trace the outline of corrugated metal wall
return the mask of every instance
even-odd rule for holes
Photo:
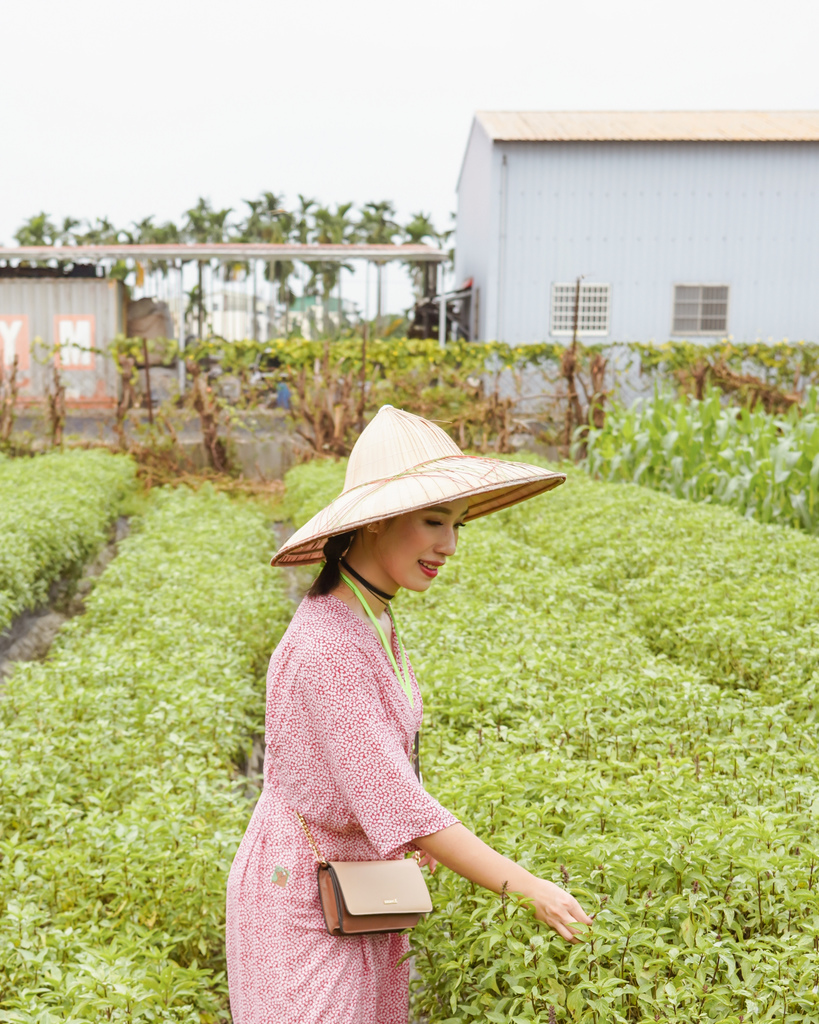
[[[8,367],[17,353],[24,383],[20,395],[22,403],[42,401],[52,380],[52,361],[57,360],[66,388],[66,402],[74,407],[109,408],[116,404],[118,383],[115,365],[106,350],[117,333],[124,333],[123,287],[119,282],[99,279],[0,278],[0,356]]]
[[[458,185],[458,199],[459,211],[456,228],[455,267],[456,286],[460,286],[469,277],[474,279],[471,315],[471,337],[486,337],[490,320],[487,311],[488,296],[486,285],[489,278],[494,242],[497,236],[497,209],[491,194],[493,150],[492,143],[476,119],[473,123]]]
[[[481,337],[500,337],[513,344],[541,340],[549,336],[551,285],[583,274],[588,282],[611,283],[611,340],[667,340],[671,335],[675,283],[729,284],[728,336],[740,341],[778,339],[819,340],[819,145],[810,143],[549,143],[499,143],[492,145],[492,181],[488,194],[500,198],[505,191],[506,217],[497,212],[495,229],[489,232],[487,270],[481,281],[487,320],[482,323]],[[473,203],[460,204],[458,243],[474,236],[460,218],[471,218]],[[458,254],[458,264],[481,265],[475,253]],[[503,292],[499,308],[496,295],[498,278]],[[504,185],[503,156],[507,159]]]

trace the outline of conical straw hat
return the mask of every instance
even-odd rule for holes
[[[470,498],[466,520],[472,520],[552,489],[565,481],[565,475],[528,464],[464,455],[450,437],[437,425],[416,415],[386,405],[382,407],[358,438],[349,456],[343,492],[290,537],[272,559],[271,565],[311,564],[323,561],[323,546],[330,536],[351,531],[369,523],[460,498]]]

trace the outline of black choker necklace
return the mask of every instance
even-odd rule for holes
[[[377,597],[386,603],[392,600],[395,596],[395,594],[390,595],[378,589],[352,568],[344,558],[340,558],[340,563],[342,567],[360,583],[373,593]]]

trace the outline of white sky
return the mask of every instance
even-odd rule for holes
[[[819,109],[816,41],[819,36],[819,4],[814,0],[691,0],[677,4],[662,0],[468,0],[320,0],[144,1],[122,5],[94,0],[66,4],[65,0],[0,0],[0,241],[9,245],[22,220],[43,209],[57,218],[107,216],[122,227],[149,214],[178,221],[199,195],[233,208],[264,190],[282,192],[293,205],[299,192],[326,202],[394,200],[401,220],[422,209],[444,228],[456,203],[454,189],[474,109]],[[410,301],[402,270],[394,267],[386,290],[391,310]],[[363,299],[362,274],[344,293]]]

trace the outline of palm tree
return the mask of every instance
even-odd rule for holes
[[[133,224],[133,231],[132,235],[134,242],[141,244],[172,244],[181,242],[181,233],[177,225],[170,221],[157,225],[153,223],[154,218],[152,214]],[[147,268],[149,273],[153,274],[158,272],[164,279],[168,274],[168,260],[153,260],[147,262]]]
[[[294,297],[288,282],[295,271],[295,263],[291,260],[278,260],[267,263],[265,269],[265,278],[276,286],[276,296],[284,310],[284,334],[288,334],[288,313]],[[270,220],[265,226],[264,241],[283,245],[292,239],[296,229],[296,218],[293,213],[282,208],[279,202],[279,207],[270,216]],[[271,196],[269,192],[264,196]]]
[[[317,201],[306,197],[299,193],[298,195],[299,205],[293,230],[294,240],[302,244],[306,244],[312,239],[313,225],[310,218],[312,208],[317,205]],[[313,268],[311,261],[302,261],[311,272],[311,279],[302,287],[305,295],[315,294],[315,276],[312,272]]]
[[[357,235],[357,226],[349,216],[349,212],[353,207],[352,201],[344,204],[337,204],[334,212],[327,207],[318,207],[314,214],[314,231],[313,240],[320,244],[332,244],[343,245],[354,241]],[[351,271],[352,267],[347,264],[321,262],[312,265],[313,281],[321,279],[324,314],[324,322],[323,327],[326,333],[329,327],[328,321],[329,301],[334,287],[338,282],[340,294],[341,270],[346,269]],[[339,329],[342,323],[341,297],[339,293]]]
[[[255,200],[242,200],[251,211],[240,227],[238,238],[242,241],[280,244],[289,241],[295,227],[295,216],[283,207],[283,196],[270,191],[265,191]],[[287,314],[292,295],[288,286],[288,281],[294,270],[293,261],[274,260],[265,262],[264,275],[265,279],[274,284],[276,297],[285,307],[285,334],[287,331]],[[255,335],[255,309],[254,311],[254,337]]]
[[[48,214],[42,212],[29,218],[15,233],[13,236],[20,246],[53,246],[57,241],[59,233],[58,229]]]
[[[300,193],[298,194],[299,204],[299,209],[297,213],[298,218],[294,226],[294,234],[297,241],[303,244],[309,243],[312,232],[312,225],[309,219],[312,208],[317,205],[317,201],[313,199],[309,199]]]
[[[435,244],[441,239],[435,229],[430,215],[419,212],[412,215],[412,219],[403,229],[406,243],[419,244],[427,240]],[[430,282],[430,270],[434,270],[434,264],[427,261],[423,262],[408,261],[408,266],[415,294],[417,299],[425,297],[434,293],[434,280]]]
[[[29,218],[17,231],[13,236],[20,246],[34,245],[41,246],[49,246],[57,244],[60,240],[60,234],[59,230],[52,220],[49,214],[42,212]],[[35,261],[30,263],[26,261],[23,265],[38,266],[46,266],[48,261]]]
[[[62,227],[59,232],[59,236],[57,242],[62,245],[69,245],[76,241],[74,229],[79,226],[81,222],[77,219],[67,216],[63,218]]]
[[[394,205],[388,201],[382,201],[377,203],[371,202],[365,204],[361,212],[361,216],[357,226],[359,238],[364,242],[370,244],[391,244],[395,236],[401,233],[401,227],[394,221],[395,211]],[[382,315],[382,275],[383,263],[377,261],[377,318],[379,322]]]
[[[392,219],[395,215],[394,205],[388,201],[382,201],[378,203],[372,202],[364,204],[358,224],[358,231],[363,241],[372,244],[391,244],[394,237],[402,232],[400,226]]]
[[[128,243],[134,241],[131,233],[127,231],[121,231],[106,217],[98,217],[94,223],[89,218],[85,222],[87,227],[85,232],[75,234],[77,244],[84,245],[110,245],[122,242]]]
[[[200,196],[195,206],[185,212],[187,221],[183,229],[184,236],[195,243],[222,242],[226,233],[226,221],[233,209],[214,210],[209,200]],[[204,331],[204,310],[203,267],[206,261],[200,259],[197,263],[198,275],[197,290],[197,333],[201,341]],[[225,267],[224,274],[226,279],[228,271]]]
[[[78,245],[103,245],[132,244],[134,240],[132,233],[123,229],[119,229],[106,217],[99,217],[94,221],[86,219],[86,229],[83,233],[75,232],[74,237]],[[124,282],[131,271],[126,260],[118,260],[113,263],[108,272],[110,278]]]

